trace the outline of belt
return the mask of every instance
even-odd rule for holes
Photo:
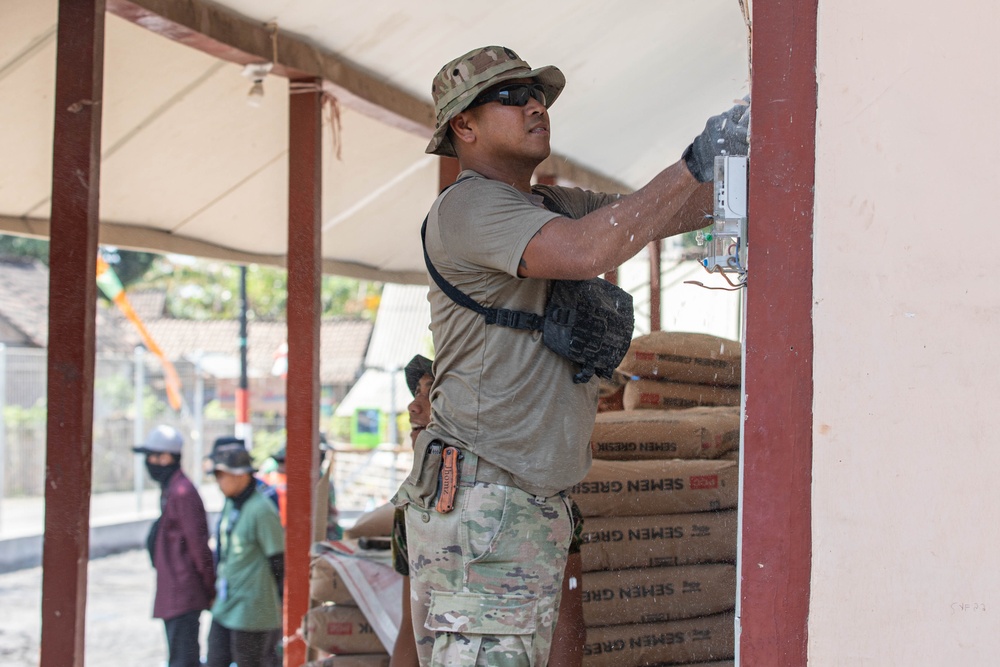
[[[476,454],[468,450],[461,450],[463,455],[461,462],[459,486],[473,486],[475,482],[513,486],[517,486],[509,472],[481,458]]]

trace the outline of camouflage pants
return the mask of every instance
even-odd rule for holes
[[[558,608],[572,526],[567,499],[559,495],[542,500],[512,486],[478,482],[459,487],[454,511],[444,514],[407,503],[406,512],[414,633],[421,665],[454,667],[475,665],[544,667],[547,662]]]

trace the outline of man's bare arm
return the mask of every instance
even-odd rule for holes
[[[712,184],[696,181],[683,162],[679,161],[666,169],[640,190],[577,220],[562,217],[551,220],[530,240],[523,253],[517,274],[522,277],[579,280],[593,278],[614,269],[637,253],[650,241],[702,228],[709,223],[705,218],[712,208]]]

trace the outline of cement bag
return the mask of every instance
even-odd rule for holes
[[[737,516],[734,510],[716,512],[700,512],[684,514],[626,517],[591,517],[584,520],[581,549],[582,571],[587,572],[594,571],[683,565],[714,562],[736,562]]]
[[[734,461],[672,459],[641,461],[611,461],[595,460],[588,475],[581,482],[570,489],[569,493],[577,503],[584,517],[642,516],[712,511],[736,507],[738,495],[738,463]]]
[[[741,388],[679,383],[677,382],[642,379],[627,382],[623,395],[623,406],[625,410],[656,410],[690,408],[701,406],[740,406]]]
[[[712,459],[739,447],[740,413],[738,407],[700,407],[680,410],[638,410],[598,413],[590,441],[594,458],[613,460],[629,460],[679,458]]]
[[[390,503],[386,503],[360,516],[352,526],[344,531],[345,537],[352,539],[357,539],[361,537],[387,537],[391,535],[393,523],[394,506]]]
[[[704,616],[731,610],[735,607],[736,593],[736,567],[730,564],[705,564],[674,567],[663,567],[594,572],[586,572],[582,579],[583,614],[586,627],[659,622]]]
[[[735,650],[734,615],[731,611],[716,615],[658,623],[610,626],[587,628],[587,638],[583,653],[583,667],[620,667],[638,665],[654,665],[662,663],[692,663],[733,658]]]
[[[327,558],[321,555],[313,558],[310,565],[310,576],[309,583],[310,599],[320,603],[335,603],[341,605],[357,606],[351,594],[331,561]]]
[[[389,667],[391,657],[387,654],[357,654],[355,655],[336,655],[327,657],[320,660],[305,663],[302,667]]]
[[[739,386],[741,382],[741,346],[739,342],[703,333],[693,333],[657,331],[633,339],[625,358],[618,369],[629,376],[689,383],[729,386]]]
[[[378,654],[386,651],[375,631],[359,608],[345,605],[326,604],[309,610],[303,619],[302,628],[305,641],[310,646],[331,654]]]

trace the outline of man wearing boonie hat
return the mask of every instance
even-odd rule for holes
[[[575,366],[543,344],[541,333],[490,323],[477,311],[458,303],[433,280],[429,291],[436,358],[431,420],[414,445],[414,468],[393,501],[405,510],[411,577],[413,626],[421,664],[547,664],[572,527],[566,492],[583,479],[591,463],[589,439],[594,422],[599,381],[574,381]],[[482,307],[544,314],[552,280],[589,280],[614,269],[655,240],[704,227],[712,208],[711,182],[717,154],[746,155],[749,106],[742,103],[711,119],[681,157],[633,194],[621,197],[556,186],[531,186],[535,168],[550,155],[550,110],[565,86],[565,76],[554,66],[534,69],[509,48],[487,45],[445,64],[431,84],[437,123],[427,153],[458,157],[461,170],[457,183],[441,194],[429,210],[424,235],[427,261],[446,282]],[[461,454],[455,502],[439,502],[438,481],[452,479],[451,446]],[[622,123],[634,111],[622,102]]]
[[[198,667],[200,663],[199,629],[201,611],[208,609],[214,596],[215,570],[209,543],[205,509],[198,491],[180,467],[183,438],[175,428],[163,424],[151,430],[143,444],[132,449],[135,453],[144,454],[147,472],[161,487],[161,515],[151,526],[147,544],[156,574],[156,587],[152,617],[163,619],[167,638],[168,667]]]
[[[226,499],[221,512],[217,538],[217,572],[215,601],[211,609],[212,621],[208,639],[207,667],[229,667],[233,662],[242,667],[261,667],[272,664],[275,659],[274,630],[281,628],[281,600],[284,572],[284,535],[276,506],[258,492],[253,476],[255,470],[250,455],[241,442],[218,445],[207,458],[217,482]]]

